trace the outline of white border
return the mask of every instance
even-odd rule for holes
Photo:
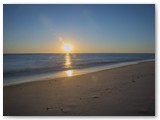
[[[0,20],[1,20],[0,23],[1,28],[0,31],[1,35],[0,36],[1,40],[0,41],[0,50],[1,54],[0,57],[0,72],[1,72],[0,76],[1,80],[0,97],[0,107],[1,105],[0,112],[1,116],[0,114],[1,119],[40,119],[45,120],[46,118],[49,119],[67,119],[65,120],[74,119],[112,119],[112,120],[119,119],[139,119],[143,120],[150,119],[159,119],[159,113],[158,113],[160,105],[159,104],[159,95],[158,95],[160,91],[159,84],[159,78],[158,74],[159,68],[159,62],[158,56],[160,55],[160,51],[158,54],[159,49],[158,48],[159,44],[158,37],[158,33],[160,33],[159,29],[160,25],[159,23],[158,25],[158,21],[160,21],[160,16],[159,14],[160,10],[159,6],[160,0],[127,0],[129,1],[123,0],[84,0],[40,0],[42,1],[38,0],[1,0],[0,3],[0,15],[1,13]],[[156,42],[156,117],[117,117],[78,117],[3,117],[3,78],[3,4],[156,4]]]
[[[38,4],[47,4],[47,3],[51,4],[52,3],[57,4],[55,3],[60,4],[65,4],[63,3],[68,4],[113,4],[111,3],[116,4],[134,4],[132,3],[139,4],[153,4],[158,2],[158,0],[127,0],[129,1],[123,0],[40,0],[42,1],[38,0],[3,0],[3,3],[6,4],[6,3],[9,4],[35,4],[33,3]]]

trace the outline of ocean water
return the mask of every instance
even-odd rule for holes
[[[4,54],[3,57],[3,70],[4,84],[10,84],[20,81],[18,82],[23,82],[24,80],[29,79],[32,81],[33,76],[48,76],[52,74],[52,76],[56,75],[57,74],[58,76],[62,76],[62,74],[58,74],[68,70],[68,76],[70,75],[71,76],[72,75],[71,70],[78,71],[84,71],[88,69],[94,69],[98,67],[105,67],[113,65],[131,62],[141,61],[155,59],[155,54],[125,54],[120,53],[118,54],[106,54],[102,53],[92,54],[86,53],[88,54]]]

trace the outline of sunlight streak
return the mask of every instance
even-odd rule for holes
[[[69,53],[65,55],[65,68],[71,68],[71,58]]]

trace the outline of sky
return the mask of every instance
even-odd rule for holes
[[[38,4],[40,5],[32,4],[18,4],[20,5],[12,4],[4,4],[3,9],[3,52],[6,53],[64,53],[63,46],[64,43],[70,43],[73,47],[73,53],[155,53],[155,4],[141,4],[137,5],[129,4],[124,5],[96,4],[88,5],[90,4],[80,5],[82,4],[74,5]]]

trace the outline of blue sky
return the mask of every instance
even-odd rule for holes
[[[74,48],[72,52],[87,53],[113,53],[126,52],[132,53],[138,52],[143,53],[154,52],[155,48],[155,7],[153,4],[147,5],[148,4],[132,5],[86,5],[56,5],[52,4],[48,5],[47,4],[37,5],[22,5],[14,5],[5,4],[3,10],[4,8],[3,26],[4,32],[3,36],[4,48],[4,53],[59,53],[64,52],[62,49],[62,44],[59,39],[62,39],[64,42],[72,44]]]

